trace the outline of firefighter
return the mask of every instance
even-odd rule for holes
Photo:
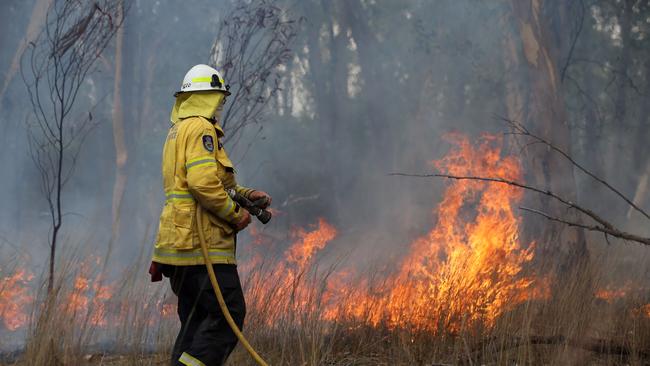
[[[237,339],[223,317],[210,283],[200,247],[196,218],[197,204],[202,208],[201,224],[209,250],[209,258],[217,275],[219,286],[232,316],[240,329],[243,325],[246,309],[241,285],[236,266],[236,234],[247,227],[251,220],[250,214],[230,198],[226,191],[231,188],[252,201],[265,198],[270,205],[271,198],[267,193],[238,185],[235,179],[235,169],[221,142],[224,132],[219,123],[220,115],[230,89],[216,69],[200,64],[191,68],[184,77],[180,91],[175,94],[176,101],[171,114],[171,124],[163,150],[162,168],[165,202],[161,215],[150,271],[153,281],[161,280],[163,275],[170,278],[171,288],[178,298],[178,311],[181,327],[172,352],[172,365],[210,366],[223,364],[237,343]]]

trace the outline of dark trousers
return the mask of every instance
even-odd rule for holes
[[[165,276],[170,277],[171,288],[178,298],[178,313],[181,323],[181,327],[172,352],[171,365],[184,365],[179,359],[188,355],[208,366],[222,366],[235,347],[238,341],[236,337],[225,320],[211,285],[207,271],[204,265],[196,266],[173,266],[165,265],[163,269]],[[246,311],[243,293],[236,266],[224,264],[214,264],[214,268],[220,288],[230,313],[238,327],[242,329]]]

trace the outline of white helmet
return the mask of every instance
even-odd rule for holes
[[[210,91],[208,90],[220,91],[228,95],[232,94],[229,91],[230,86],[226,84],[219,72],[215,69],[205,64],[199,64],[192,67],[185,75],[180,91],[176,92],[173,96],[178,96],[180,93],[198,91]]]

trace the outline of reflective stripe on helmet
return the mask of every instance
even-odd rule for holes
[[[198,77],[196,78],[192,78],[191,81],[194,82],[211,82],[212,78],[210,77]]]

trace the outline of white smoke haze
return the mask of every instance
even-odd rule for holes
[[[396,177],[389,173],[434,173],[433,161],[441,159],[454,146],[442,137],[456,131],[476,141],[485,133],[504,137],[503,154],[520,157],[525,165],[536,156],[518,148],[500,117],[509,115],[509,84],[514,77],[508,66],[508,34],[523,38],[509,1],[311,1],[278,0],[272,2],[300,22],[298,35],[291,46],[293,55],[284,66],[280,91],[265,111],[261,132],[255,125],[245,131],[235,146],[225,146],[236,165],[240,184],[266,191],[273,196],[275,215],[267,227],[255,221],[252,228],[280,243],[269,247],[268,257],[280,256],[295,239],[290,233],[297,228],[312,230],[321,218],[336,228],[337,235],[319,255],[323,268],[333,264],[357,273],[377,270],[397,271],[414,241],[432,231],[439,217],[436,209],[450,181]],[[64,218],[57,269],[95,257],[106,263],[101,276],[105,282],[126,281],[126,272],[145,294],[173,303],[166,284],[148,284],[147,269],[164,197],[160,169],[162,148],[169,124],[169,114],[184,73],[194,64],[208,62],[218,25],[237,1],[192,0],[183,2],[140,0],[131,3],[124,25],[122,100],[128,157],[125,170],[127,184],[119,214],[119,235],[111,238],[116,159],[112,121],[115,41],[109,45],[82,89],[72,115],[85,116],[90,109],[98,125],[85,142],[72,179],[64,191]],[[646,4],[625,19],[615,3],[592,0],[582,11],[578,3],[547,0],[540,15],[548,26],[547,41],[556,52],[551,57],[563,79],[557,90],[566,109],[566,120],[554,122],[566,129],[569,154],[645,208],[650,208],[650,164],[648,96],[650,92],[648,24],[639,20],[650,12]],[[50,218],[39,185],[40,178],[28,151],[26,125],[33,117],[24,84],[11,65],[35,17],[34,8],[46,0],[8,1],[0,2],[0,84],[9,82],[0,99],[0,188],[0,279],[24,267],[35,277],[29,283],[36,292],[46,280]],[[600,267],[602,288],[629,286],[642,289],[641,302],[650,303],[650,252],[646,247],[588,232],[586,238],[589,257]],[[648,220],[598,184],[576,171],[574,180],[564,176],[547,177],[576,195],[577,201],[608,218],[621,229],[650,237]],[[10,352],[23,347],[28,327],[10,330],[0,322],[0,352]],[[254,256],[247,248],[256,238],[247,231],[237,238],[241,264]],[[515,209],[515,213],[530,226],[546,227],[547,221]],[[519,121],[543,134],[547,126],[538,120]],[[142,339],[154,345],[156,334],[145,334]],[[579,35],[576,26],[581,13],[585,22]],[[518,46],[514,53],[523,58],[524,51]],[[536,174],[525,170],[526,180]]]

